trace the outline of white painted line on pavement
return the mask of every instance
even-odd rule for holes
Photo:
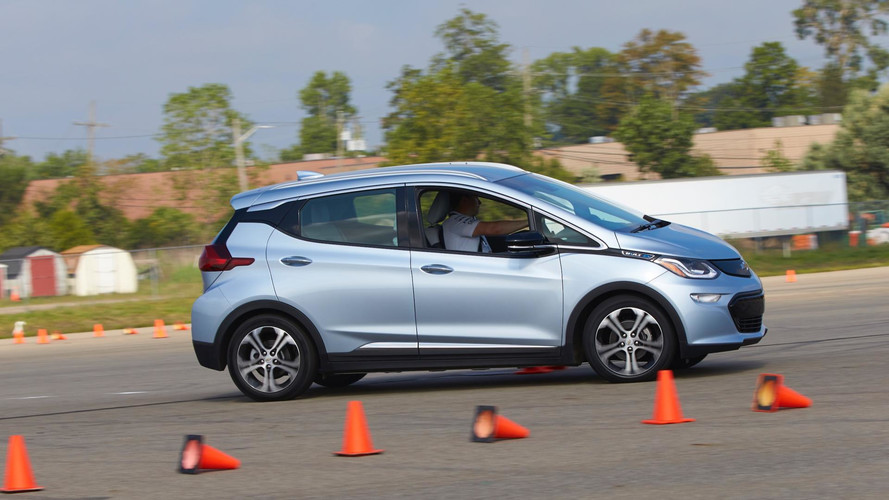
[[[127,395],[140,394],[144,394],[148,392],[146,391],[128,391],[126,392],[109,393],[107,394],[116,395]]]
[[[22,397],[4,398],[7,400],[23,400],[36,399],[51,398],[56,396],[29,396],[27,397]]]

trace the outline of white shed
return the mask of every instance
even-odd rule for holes
[[[108,293],[133,293],[137,291],[137,269],[130,253],[121,249],[100,245],[86,245],[71,248],[62,252],[68,268],[68,284],[72,294],[79,296],[94,295]]]
[[[0,263],[7,265],[7,272],[6,281],[3,285],[10,295],[13,291],[22,298],[33,297],[65,295],[67,288],[65,263],[61,255],[44,247],[36,246],[10,248],[0,255]]]
[[[4,298],[9,294],[6,292],[7,288],[7,270],[8,266],[6,264],[0,263],[0,299]]]

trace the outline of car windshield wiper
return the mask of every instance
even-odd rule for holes
[[[629,232],[634,233],[639,232],[645,230],[651,230],[669,225],[671,222],[659,219],[651,218],[650,219],[647,215],[645,218],[648,222],[640,225]]]

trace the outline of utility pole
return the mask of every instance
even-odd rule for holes
[[[531,78],[529,54],[528,48],[526,46],[523,50],[523,90],[525,102],[525,106],[524,123],[526,128],[530,129],[532,124],[531,101]]]
[[[274,128],[270,125],[258,125],[254,126],[242,135],[240,122],[239,118],[234,118],[232,122],[233,144],[235,148],[236,160],[236,164],[238,173],[239,187],[241,192],[248,190],[248,181],[246,173],[246,163],[243,151],[243,142],[259,129]]]
[[[2,120],[0,120],[0,157],[4,156],[6,154],[10,152],[3,147],[4,141],[11,140],[15,139],[15,137],[5,137],[3,136],[2,125]]]
[[[342,166],[343,151],[344,147],[342,138],[344,125],[344,115],[343,111],[339,110],[337,112],[337,120],[336,124],[337,132],[337,168],[343,167]]]
[[[85,122],[74,122],[74,125],[87,127],[88,133],[88,149],[87,164],[91,174],[95,173],[92,171],[94,148],[95,128],[100,127],[109,127],[109,124],[101,123],[97,123],[95,119],[95,101],[90,101],[89,114],[89,121]]]

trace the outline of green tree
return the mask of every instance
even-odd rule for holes
[[[48,222],[48,228],[51,234],[52,240],[51,247],[61,251],[75,246],[96,243],[95,235],[86,221],[72,211],[60,209],[51,216]]]
[[[828,145],[812,145],[803,162],[803,168],[808,170],[829,169],[844,170],[847,175],[847,185],[850,200],[855,201],[889,198],[889,83],[881,87],[875,95],[863,90],[853,91],[843,112],[843,118],[840,130],[832,143]]]
[[[173,170],[207,169],[234,165],[234,154],[232,124],[234,119],[240,119],[242,130],[248,130],[253,124],[230,106],[232,97],[228,86],[221,84],[206,84],[200,87],[190,87],[185,93],[171,94],[164,106],[164,123],[158,140],[162,145],[161,152],[166,168]],[[244,146],[245,156],[251,156],[249,144],[246,140]]]
[[[840,69],[845,81],[858,76],[865,67],[865,57],[871,62],[866,77],[872,89],[876,87],[876,76],[889,66],[889,52],[881,45],[871,40],[869,36],[885,35],[887,31],[887,22],[884,15],[889,14],[889,0],[804,0],[801,7],[793,11],[796,33],[799,39],[812,38],[825,49],[826,54],[836,68]]]
[[[483,13],[476,13],[464,7],[457,16],[440,25],[435,33],[444,43],[445,51],[433,58],[433,71],[439,71],[452,64],[456,73],[464,83],[477,83],[496,90],[504,91],[513,84],[512,66],[507,58],[511,46],[499,42],[499,26]]]
[[[683,101],[683,108],[692,112],[695,122],[702,127],[718,127],[717,122],[717,114],[719,114],[730,105],[734,105],[736,96],[738,94],[737,83],[733,82],[722,83],[702,91],[689,94]]]
[[[23,157],[12,154],[5,154],[0,157],[0,194],[0,226],[12,219],[19,207],[28,184],[29,169],[33,167],[29,157]]]
[[[406,66],[399,77],[387,85],[393,93],[390,104],[394,109],[383,121],[387,142],[386,154],[390,164],[414,163],[436,161],[461,161],[481,159],[512,164],[563,178],[571,178],[558,164],[533,158],[531,152],[533,137],[538,130],[525,123],[526,101],[521,80],[510,72],[495,70],[502,78],[496,83],[489,70],[467,63],[477,55],[473,50],[456,53],[454,60],[445,60],[442,54],[435,56],[427,72]],[[505,58],[506,49],[497,40],[496,24],[463,9],[457,19],[444,23],[438,30],[451,54],[458,45],[455,40],[470,48],[496,47],[483,54],[496,69],[510,65]],[[496,64],[487,58],[497,53],[502,60]],[[486,29],[475,29],[480,19]],[[467,32],[458,34],[452,30],[465,28]]]
[[[745,65],[745,74],[728,86],[728,97],[721,102],[722,109],[716,113],[714,121],[717,127],[722,130],[771,126],[772,118],[776,116],[811,114],[818,94],[814,84],[807,81],[808,69],[799,66],[795,60],[787,55],[783,46],[778,42],[767,42],[753,49],[749,60]]]
[[[500,92],[475,82],[464,84],[454,66],[446,66],[425,76],[407,68],[401,79],[394,82],[396,110],[386,117],[383,124],[387,131],[387,158],[392,164],[437,161],[475,160],[480,155],[492,161],[515,161],[530,150],[531,137],[523,122],[522,94],[515,84],[509,91]]]
[[[79,169],[83,168],[87,161],[87,153],[81,149],[75,150],[67,150],[61,154],[53,153],[48,153],[45,157],[43,162],[38,163],[35,167],[34,179],[60,178],[69,177],[76,175]]]
[[[664,30],[654,32],[648,29],[643,29],[636,38],[625,44],[622,51],[616,57],[624,77],[625,92],[633,100],[640,98],[646,94],[674,103],[678,102],[681,94],[700,84],[700,79],[708,75],[701,70],[701,60],[693,46],[687,42],[684,33]]]
[[[762,161],[763,166],[769,171],[776,172],[787,172],[796,170],[796,167],[794,163],[783,154],[783,145],[780,140],[776,140],[774,145],[776,149],[768,150],[765,157]]]
[[[138,153],[125,156],[124,158],[108,160],[104,162],[104,168],[106,172],[114,174],[143,173],[163,171],[166,169],[164,164],[158,160],[150,157],[143,153]]]
[[[607,75],[616,71],[614,55],[605,49],[595,47],[584,50],[575,46],[572,52],[564,53],[556,52],[541,60],[532,63],[533,85],[543,102],[543,114],[546,127],[551,133],[555,143],[584,143],[592,136],[607,134],[617,122],[614,117],[601,112],[603,86]]]
[[[841,112],[847,101],[850,86],[843,79],[843,71],[833,63],[828,63],[819,73],[816,82],[818,94],[818,100],[819,104],[824,111],[831,112]]]
[[[354,117],[357,111],[350,103],[351,84],[349,79],[343,72],[335,71],[329,76],[322,71],[318,71],[312,77],[306,87],[299,91],[301,106],[309,115],[302,120],[299,134],[300,140],[299,151],[307,153],[329,153],[337,151],[337,138],[338,123],[344,123]],[[290,159],[292,154],[286,153]]]
[[[200,241],[206,236],[202,230],[201,226],[192,215],[170,207],[161,207],[154,210],[150,216],[136,221],[132,224],[131,235],[132,246],[136,248],[146,248],[187,245]]]
[[[19,210],[7,223],[0,231],[0,252],[12,247],[38,245],[53,248],[55,243],[53,234],[48,226],[48,218],[41,217],[30,210]]]
[[[632,159],[639,167],[641,172],[654,172],[666,179],[672,178],[720,174],[708,156],[692,156],[693,136],[696,125],[691,115],[677,112],[670,102],[647,95],[641,101],[621,122],[614,135],[632,155]]]

